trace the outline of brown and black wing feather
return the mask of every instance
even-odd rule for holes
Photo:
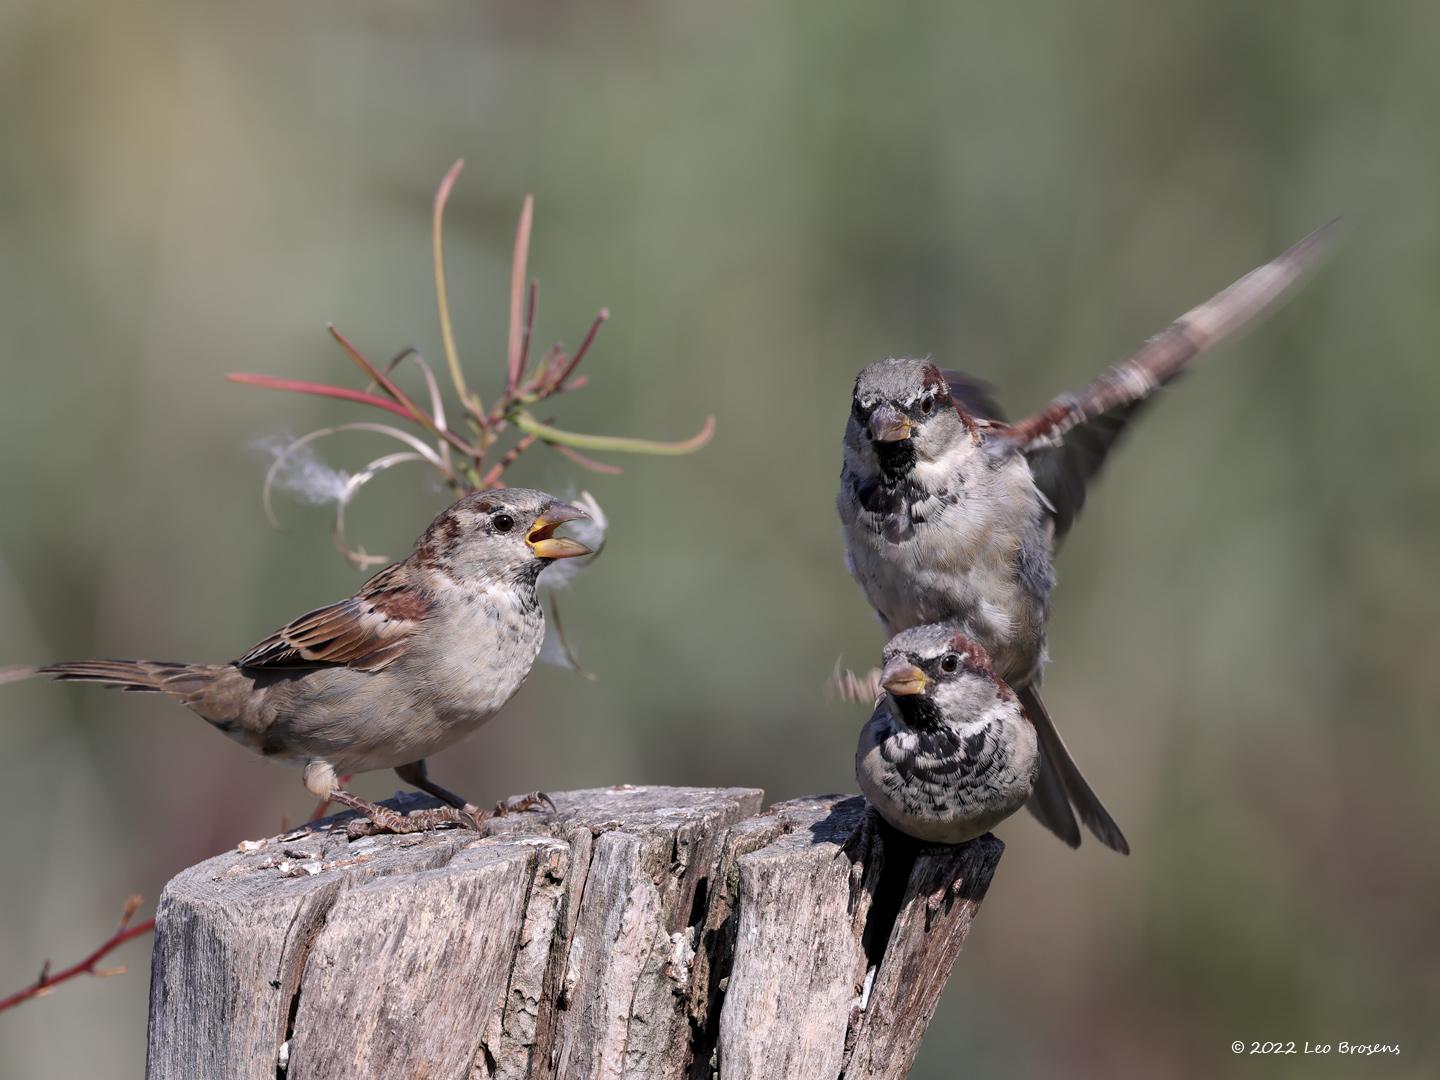
[[[403,654],[414,632],[434,605],[431,598],[404,579],[404,564],[396,564],[379,572],[367,582],[355,596],[306,613],[262,641],[234,662],[242,668],[282,668],[336,665],[372,672],[380,671]]]
[[[1014,446],[1029,457],[1038,487],[1052,505],[1057,537],[1067,531],[1084,503],[1086,488],[1123,432],[1153,393],[1173,380],[1192,362],[1279,305],[1328,252],[1339,222],[1332,222],[1305,237],[1276,258],[1249,273],[1180,318],[1080,390],[1057,397],[1047,408],[992,436],[1000,446]]]
[[[1048,502],[1047,511],[1054,525],[1054,535],[1057,540],[1068,532],[1085,503],[1090,482],[1101,469],[1109,453],[1128,429],[1129,424],[1151,399],[1147,398],[1125,404],[1080,424],[1071,430],[1060,445],[1040,448],[1027,454],[1036,486]]]
[[[234,663],[241,668],[288,668],[339,665],[372,672],[380,670],[404,653],[413,632],[433,607],[431,598],[406,581],[402,563],[379,572],[353,597],[305,614],[258,644]],[[0,683],[48,674],[59,680],[101,684],[126,691],[166,693],[187,700],[213,685],[218,674],[230,667],[144,660],[91,659],[28,667],[0,669]]]
[[[1067,532],[1084,504],[1089,481],[1098,472],[1110,450],[1148,398],[1121,406],[1077,426],[1060,445],[1040,448],[1028,454],[1037,487],[1045,498],[1057,539]],[[990,384],[967,373],[949,369],[941,371],[948,384],[952,402],[976,419],[1004,424],[1005,416]]]

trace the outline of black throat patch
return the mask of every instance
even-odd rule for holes
[[[918,455],[912,438],[906,438],[891,442],[873,442],[872,447],[879,465],[881,480],[892,487],[908,481]]]
[[[943,729],[943,722],[941,712],[937,704],[926,694],[901,695],[894,699],[900,717],[909,728],[918,733],[930,734],[944,730],[948,737],[948,729]]]
[[[912,475],[917,456],[913,441],[907,439],[894,442],[872,443],[879,469],[877,474],[863,480],[857,480],[856,497],[859,504],[868,512],[887,518],[903,512],[908,517],[908,505],[922,495],[916,487]]]

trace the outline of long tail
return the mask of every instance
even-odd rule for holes
[[[0,670],[0,682],[12,681],[34,675],[49,675],[61,681],[92,682],[132,692],[160,692],[182,695],[194,688],[194,681],[203,669],[188,664],[158,661],[97,659],[56,663],[37,667]]]
[[[1084,778],[1061,738],[1035,688],[1027,686],[1016,690],[1022,706],[1036,728],[1042,752],[1041,771],[1031,798],[1027,806],[1038,820],[1072,847],[1078,846],[1080,839],[1071,804],[1083,823],[1103,844],[1122,854],[1130,854],[1129,845],[1119,827]]]
[[[1026,807],[1038,821],[1069,846],[1076,849],[1082,840],[1080,830],[1070,806],[1064,785],[1052,762],[1052,754],[1042,749],[1040,770]]]

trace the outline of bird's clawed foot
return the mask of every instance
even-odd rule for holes
[[[556,809],[554,803],[547,794],[537,791],[520,796],[516,796],[497,802],[492,810],[485,810],[468,802],[456,812],[464,819],[464,824],[480,832],[486,832],[485,823],[492,818],[525,812],[536,808],[543,807],[553,814]]]
[[[337,788],[331,794],[332,801],[365,815],[347,822],[346,831],[349,840],[383,833],[404,834],[444,827],[456,826],[484,833],[486,822],[491,818],[543,808],[554,814],[556,807],[547,794],[539,791],[501,801],[490,811],[469,803],[458,806],[445,806],[402,813],[383,805],[366,800]]]
[[[523,812],[540,807],[546,807],[551,814],[555,812],[555,805],[547,794],[538,791],[521,796],[517,796],[497,802],[492,810],[485,810],[472,803],[467,803],[458,809],[449,812],[456,815],[458,822],[481,833],[487,832],[485,823],[495,817],[500,817]]]
[[[926,897],[926,923],[927,929],[933,919],[945,906],[951,897],[954,887],[954,883],[944,883]]]
[[[470,819],[461,811],[448,807],[412,811],[406,814],[340,790],[331,792],[331,800],[361,813],[364,817],[352,819],[346,826],[347,839],[354,840],[362,837],[384,833],[405,834],[434,829],[446,825],[471,825]]]
[[[943,883],[925,897],[925,926],[928,931],[936,917],[944,910],[948,910],[953,903],[962,897],[964,882],[963,877],[957,877],[948,882]]]
[[[858,891],[863,884],[866,873],[878,846],[883,846],[878,829],[878,816],[873,808],[867,804],[861,818],[848,835],[837,852],[837,857],[843,855],[851,861],[850,882],[852,895]]]
[[[538,808],[543,807],[552,815],[557,812],[554,802],[545,792],[536,791],[520,796],[515,796],[497,803],[492,814],[496,816],[504,816],[510,814],[521,813]]]

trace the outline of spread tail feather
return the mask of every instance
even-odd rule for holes
[[[1063,818],[1056,818],[1053,805],[1059,788],[1060,801],[1068,800],[1083,823],[1103,844],[1122,854],[1130,854],[1129,845],[1119,827],[1084,778],[1061,738],[1035,688],[1027,686],[1017,690],[1022,706],[1036,728],[1042,750],[1042,768],[1028,807],[1037,818],[1071,846],[1078,846],[1079,838],[1074,819],[1066,806]],[[1063,829],[1068,819],[1068,832]]]
[[[128,691],[147,692],[176,692],[173,682],[176,677],[194,670],[192,665],[172,662],[100,659],[56,663],[28,669],[31,674],[51,675],[58,680],[98,683]]]
[[[1069,846],[1075,848],[1080,845],[1081,835],[1062,781],[1051,762],[1050,754],[1042,752],[1040,768],[1031,797],[1026,804],[1027,808],[1038,821]]]

